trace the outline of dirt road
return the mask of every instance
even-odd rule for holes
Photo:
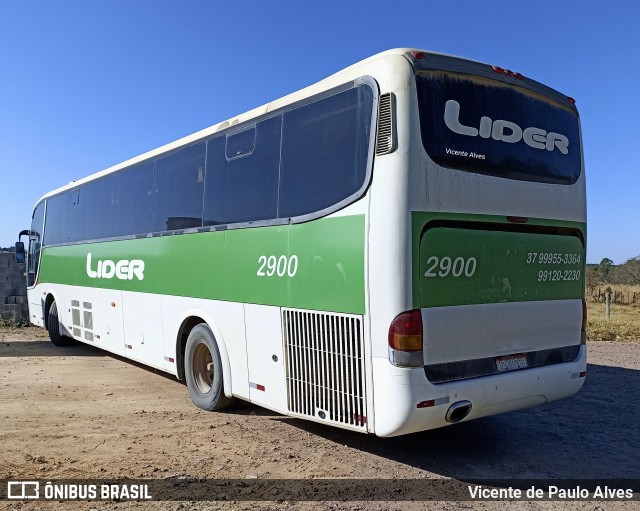
[[[174,379],[84,345],[57,348],[50,344],[43,329],[22,329],[0,329],[0,479],[167,478],[277,479],[348,478],[372,479],[372,489],[377,478],[448,479],[463,481],[475,479],[640,479],[640,343],[591,343],[587,382],[581,392],[573,398],[532,409],[464,423],[453,427],[391,439],[380,439],[277,415],[249,404],[223,413],[206,413],[192,406],[185,386]],[[231,502],[181,502],[86,502],[64,503],[65,509],[257,509],[424,509],[427,504],[414,502],[353,502],[341,494],[342,502]],[[430,509],[503,509],[506,502],[431,502]],[[637,502],[583,502],[570,504],[576,509],[634,509]],[[4,502],[0,506],[18,510],[54,509],[56,502]],[[515,502],[515,509],[566,509],[564,502]]]

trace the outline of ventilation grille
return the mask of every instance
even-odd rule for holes
[[[288,408],[292,413],[308,416],[358,429],[366,429],[366,410],[363,342],[361,317],[355,316],[306,312],[286,309],[282,311],[285,344]]]
[[[395,150],[395,139],[394,120],[393,107],[394,99],[392,93],[389,93],[381,95],[379,103],[378,131],[377,135],[376,152],[377,155],[389,154]]]
[[[80,300],[71,300],[72,328],[72,333],[74,337],[90,341],[94,341],[93,328],[92,304],[89,302],[82,302],[82,309],[80,306]]]
[[[84,309],[83,314],[83,325],[85,329],[89,330],[93,330],[92,312]]]
[[[79,327],[81,326],[80,317],[80,310],[76,308],[72,308],[72,325],[75,326]]]

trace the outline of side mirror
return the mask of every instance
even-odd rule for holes
[[[15,247],[15,254],[16,260],[18,264],[24,264],[25,262],[25,252],[24,243],[19,241],[20,242],[16,242]]]

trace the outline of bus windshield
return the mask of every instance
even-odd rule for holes
[[[539,94],[495,80],[469,75],[437,71],[418,71],[416,75],[422,141],[428,155],[437,165],[448,168],[504,178],[553,184],[570,185],[578,180],[581,170],[581,156],[578,117],[575,111]]]

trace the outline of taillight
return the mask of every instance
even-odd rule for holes
[[[582,314],[581,337],[581,342],[582,344],[586,344],[587,336],[586,337],[587,317],[587,306],[586,301],[584,298],[582,301]]]
[[[423,356],[423,328],[421,310],[410,310],[399,315],[393,320],[390,326],[388,335],[389,351],[389,358],[392,364],[401,367],[421,367],[424,365]]]
[[[520,73],[518,72],[514,72],[508,69],[505,69],[498,66],[492,66],[492,68],[495,72],[499,74],[503,74],[520,80],[524,80],[524,76]]]

